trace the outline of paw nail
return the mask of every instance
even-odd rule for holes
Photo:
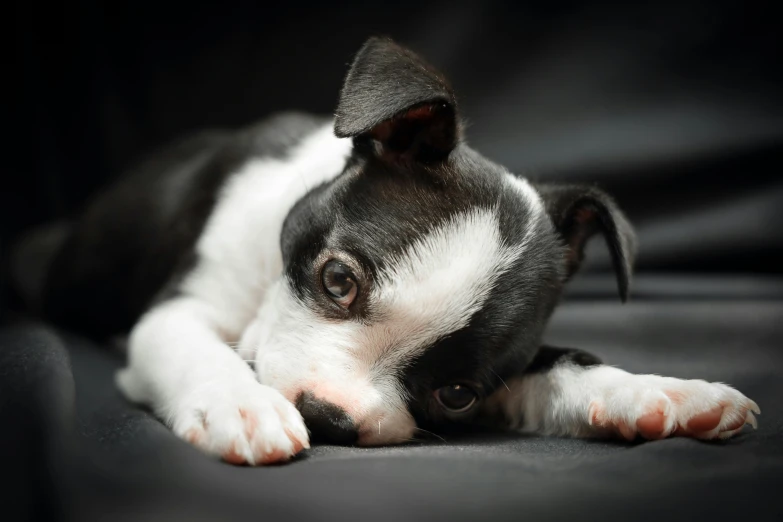
[[[243,456],[238,453],[234,448],[231,449],[222,455],[222,459],[231,464],[240,465],[246,463],[247,459]]]
[[[631,429],[624,421],[619,421],[617,424],[617,428],[622,437],[629,441],[633,441],[636,437],[637,434],[635,430]]]
[[[305,449],[309,449],[310,447],[308,439],[303,439],[295,438],[293,442],[293,447],[292,454],[297,454],[301,451]]]
[[[759,407],[755,401],[748,399],[750,410],[754,413],[758,415],[761,413]]]
[[[746,423],[751,425],[755,431],[758,427],[758,424],[756,419],[752,412],[748,412],[747,415],[746,419]]]
[[[588,422],[590,426],[604,427],[603,419],[604,413],[602,406],[595,401],[592,401],[588,409]]]

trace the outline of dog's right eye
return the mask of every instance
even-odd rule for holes
[[[435,391],[435,396],[438,402],[448,411],[452,413],[461,413],[466,412],[472,408],[476,403],[478,398],[476,392],[469,387],[463,384],[454,384],[440,388]]]
[[[331,260],[324,265],[321,276],[323,287],[327,295],[336,303],[344,308],[348,308],[355,299],[358,293],[358,286],[356,278],[350,268],[340,261],[335,260]]]

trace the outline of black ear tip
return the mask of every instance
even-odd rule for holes
[[[380,55],[382,54],[396,51],[401,52],[404,48],[391,38],[386,36],[376,35],[377,36],[372,36],[365,41],[356,54],[353,61],[354,64],[361,61],[367,56]]]
[[[341,138],[349,138],[354,136],[358,133],[353,123],[343,112],[338,109],[338,110],[335,114],[333,131],[336,137]]]
[[[354,56],[353,60],[354,64],[359,58],[367,53],[372,51],[377,48],[388,44],[392,40],[378,36],[372,36],[364,41],[364,42]]]
[[[628,280],[618,281],[618,287],[620,299],[623,304],[627,303],[629,299],[630,295],[630,285]]]
[[[378,45],[396,45],[393,39],[387,36],[383,35],[373,35],[368,38],[364,43],[361,48],[362,49]]]

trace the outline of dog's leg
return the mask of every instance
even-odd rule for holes
[[[502,415],[512,428],[534,433],[575,436],[602,436],[615,435],[631,440],[639,436],[648,439],[657,439],[677,435],[706,439],[724,439],[739,433],[745,424],[757,425],[753,412],[760,413],[757,404],[726,384],[663,377],[655,375],[634,375],[614,367],[603,365],[596,357],[579,350],[542,347],[538,355],[522,375],[505,383],[487,402],[488,412]]]
[[[258,383],[252,370],[221,338],[221,323],[219,314],[208,305],[193,298],[179,298],[164,303],[148,312],[132,331],[129,341],[129,366],[118,374],[118,384],[129,399],[150,405],[158,415],[168,423],[176,434],[208,452],[233,463],[263,464],[286,460],[308,445],[308,435],[301,416],[294,406],[276,390]]]

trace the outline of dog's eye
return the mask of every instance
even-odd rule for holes
[[[325,263],[322,273],[322,284],[327,295],[336,303],[344,308],[348,308],[355,299],[358,292],[358,285],[355,277],[351,270],[344,264],[336,260],[332,260]]]
[[[455,384],[443,387],[435,391],[435,396],[439,403],[447,410],[452,413],[461,413],[470,409],[477,401],[477,393],[469,387],[463,384]]]

